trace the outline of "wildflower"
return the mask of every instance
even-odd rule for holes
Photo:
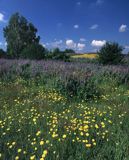
[[[42,139],[40,142],[41,147],[43,144],[44,146],[44,141]]]
[[[16,143],[17,142],[12,142],[12,145],[15,145]]]
[[[63,137],[64,140],[66,137],[65,133],[62,137]]]
[[[30,157],[30,160],[34,160],[35,159],[35,155],[34,155]]]
[[[43,154],[47,155],[48,151],[46,149],[45,151],[44,149]]]
[[[96,124],[95,123],[95,128],[98,129],[100,127]]]
[[[22,150],[23,149],[18,149],[18,153],[20,153]]]
[[[39,136],[41,133],[41,131],[38,131],[36,134],[36,136]]]
[[[89,148],[91,147],[91,144],[86,144],[86,147]]]
[[[89,133],[86,133],[87,138],[89,135]]]
[[[17,156],[16,155],[15,160],[19,160],[19,156]]]

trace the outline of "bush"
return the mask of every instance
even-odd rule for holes
[[[61,93],[66,95],[66,97],[71,98],[77,98],[81,100],[87,100],[91,99],[90,100],[96,97],[99,97],[100,95],[99,89],[98,89],[97,85],[96,85],[94,80],[91,78],[86,79],[82,81],[77,77],[75,77],[72,75],[68,77],[66,81],[66,79],[60,79],[57,84],[57,87]]]
[[[45,49],[42,45],[35,43],[36,44],[32,44],[27,47],[22,51],[22,55],[21,58],[30,59],[35,59],[39,60],[44,58],[45,56]]]
[[[123,52],[123,48],[121,45],[120,47],[118,43],[115,43],[107,42],[100,50],[98,53],[99,54],[99,58],[98,58],[100,63],[105,64],[118,64],[122,61],[123,57],[122,50]]]
[[[67,53],[71,53],[72,54],[76,52],[72,49],[65,49],[64,52]]]
[[[6,52],[2,49],[0,49],[0,58],[5,58],[6,56]]]
[[[69,61],[70,57],[70,55],[66,54],[66,53],[62,51],[61,52],[59,48],[55,48],[53,51],[49,52],[47,56],[45,57],[49,59],[58,60]]]

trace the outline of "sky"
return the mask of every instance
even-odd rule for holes
[[[0,48],[6,49],[6,42],[3,35],[3,29],[8,23],[10,16],[16,12],[18,12],[22,15],[25,16],[28,21],[33,23],[38,30],[38,34],[41,38],[40,43],[47,48],[54,48],[58,47],[63,50],[66,48],[71,48],[75,50],[79,53],[88,52],[93,52],[98,50],[108,41],[117,42],[125,48],[124,53],[129,52],[129,0],[0,0]]]

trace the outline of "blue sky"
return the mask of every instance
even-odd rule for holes
[[[58,47],[62,49],[68,48],[72,48],[80,52],[89,52],[97,50],[104,45],[106,41],[114,41],[119,43],[125,47],[125,52],[129,52],[129,0],[0,0],[0,48],[5,48],[6,45],[5,40],[3,37],[3,27],[7,25],[9,18],[13,13],[18,12],[24,16],[38,28],[38,33],[41,38],[41,43],[48,48],[53,48]]]

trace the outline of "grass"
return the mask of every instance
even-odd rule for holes
[[[101,93],[100,97],[95,97],[86,101],[82,99],[68,99],[68,97],[57,89],[55,84],[57,79],[53,76],[53,77],[41,75],[37,78],[31,77],[28,78],[28,75],[16,75],[13,79],[9,79],[9,77],[4,74],[2,79],[0,81],[0,159],[5,160],[78,160],[128,160],[129,158],[129,118],[129,89],[127,84],[118,84],[116,78],[112,78],[110,75],[98,78],[94,77]],[[15,72],[10,74],[16,74]]]

